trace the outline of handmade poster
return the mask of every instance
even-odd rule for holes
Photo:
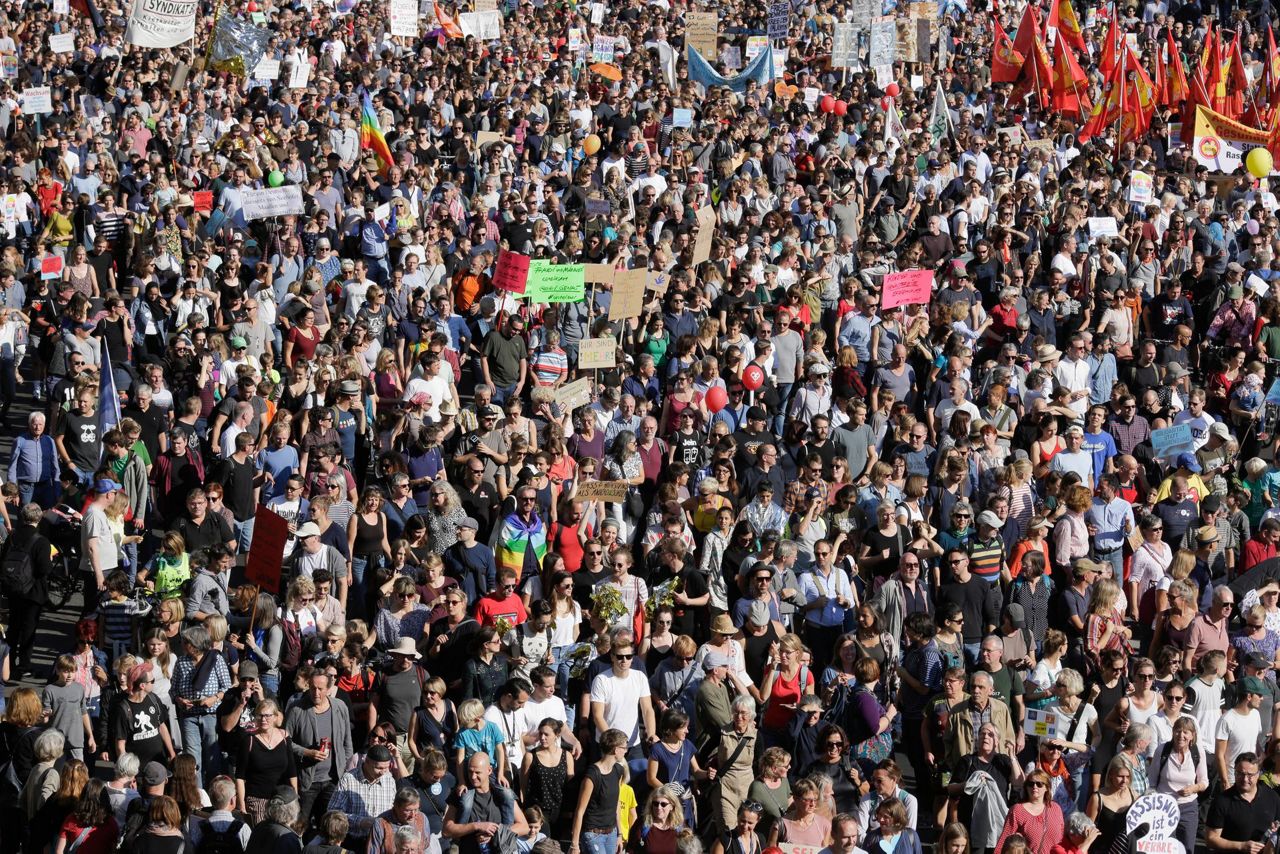
[[[610,321],[622,320],[638,317],[643,309],[645,291],[648,280],[648,271],[643,269],[616,270],[608,317]]]
[[[612,264],[584,264],[584,278],[587,283],[593,283],[599,285],[611,285],[614,283],[616,270]]]
[[[301,186],[295,185],[285,185],[278,187],[243,191],[243,200],[242,207],[244,218],[249,221],[277,216],[294,215],[302,215],[304,210]]]
[[[769,40],[785,40],[788,36],[789,26],[790,8],[788,0],[780,0],[782,1],[773,3],[769,6],[767,27]]]
[[[881,310],[912,304],[927,304],[931,299],[934,280],[933,270],[912,270],[884,275],[881,296]]]
[[[582,301],[585,297],[585,273],[583,265],[553,264],[547,261],[534,261],[529,264],[525,295],[531,302],[562,303]]]
[[[1169,463],[1182,453],[1190,453],[1194,451],[1192,431],[1189,424],[1181,424],[1165,428],[1158,429],[1151,432],[1152,455]]]
[[[1059,730],[1060,722],[1058,714],[1050,711],[1028,708],[1025,713],[1023,724],[1023,731],[1026,735],[1044,738],[1055,739],[1060,737]]]
[[[126,41],[139,46],[155,48],[169,48],[178,46],[194,38],[198,0],[135,0],[126,31]]]
[[[1135,203],[1144,204],[1152,202],[1154,198],[1154,190],[1153,177],[1147,173],[1139,170],[1135,170],[1130,173],[1128,200]]]
[[[195,191],[193,194],[194,211],[206,213],[213,211],[213,195],[212,191]]]
[[[1118,225],[1115,217],[1089,217],[1087,220],[1089,233],[1093,237],[1115,237],[1119,235]]]
[[[74,52],[75,48],[75,35],[72,33],[62,33],[49,36],[48,42],[51,51],[55,53],[67,53]]]
[[[592,383],[590,377],[583,377],[565,385],[556,390],[556,402],[562,411],[570,411],[589,404],[591,400],[591,393]]]
[[[891,66],[895,59],[896,35],[896,25],[893,18],[874,20],[870,26],[869,66]]]
[[[279,77],[281,68],[281,64],[280,60],[271,58],[263,58],[258,64],[253,73],[253,77],[258,80],[271,81],[276,81]]]
[[[685,37],[686,45],[693,47],[705,56],[715,56],[718,52],[718,14],[714,12],[691,12],[686,14],[686,28]]]
[[[519,294],[525,293],[530,263],[529,256],[505,250],[500,250],[493,278],[494,288],[512,293]]]
[[[578,366],[582,369],[607,369],[615,367],[617,342],[612,336],[604,338],[586,339],[579,343],[579,351]]]
[[[585,501],[602,501],[614,503],[621,503],[626,500],[628,484],[624,481],[589,481],[578,484],[574,499]]]
[[[50,86],[34,87],[23,90],[20,99],[23,113],[30,115],[48,114],[53,112]]]
[[[418,0],[388,0],[389,31],[392,36],[408,38],[417,38],[419,34],[419,5]]]
[[[832,66],[836,68],[849,68],[854,66],[858,61],[857,48],[858,42],[857,29],[853,23],[835,23],[834,28],[834,34],[831,61]]]

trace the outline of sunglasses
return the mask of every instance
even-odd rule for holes
[[[612,656],[615,661],[629,661],[634,658],[634,654],[615,654]]]

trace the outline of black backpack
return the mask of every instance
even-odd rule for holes
[[[29,548],[25,549],[19,549],[13,546],[11,539],[5,548],[3,560],[0,564],[0,586],[6,594],[20,596],[29,593],[34,585],[33,566],[32,555]]]
[[[1152,787],[1158,785],[1165,768],[1172,752],[1172,742],[1170,741],[1161,748],[1157,770],[1155,777],[1151,782]],[[1193,763],[1193,768],[1198,768],[1200,761],[1200,750],[1195,739],[1192,739],[1190,746],[1190,753]]]
[[[123,851],[134,850],[137,846],[138,838],[148,823],[149,810],[153,799],[149,796],[144,795],[129,802],[123,827],[118,844],[119,849]]]
[[[220,832],[213,829],[208,818],[200,820],[201,838],[195,849],[196,854],[244,854],[245,848],[240,839],[240,832],[246,824],[240,820],[235,820],[224,830]]]

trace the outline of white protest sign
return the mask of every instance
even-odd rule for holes
[[[1125,832],[1131,833],[1143,824],[1148,824],[1150,828],[1144,838],[1154,840],[1167,839],[1173,837],[1180,821],[1180,811],[1177,801],[1170,795],[1157,792],[1148,792],[1135,801],[1126,815]]]
[[[879,66],[891,66],[895,58],[897,38],[895,21],[891,18],[873,21],[870,28],[869,64],[874,67]]]
[[[69,0],[53,0],[53,13],[56,15],[69,15],[70,11]]]
[[[848,23],[835,23],[834,28],[833,46],[831,57],[832,67],[841,68],[853,67],[857,62],[858,31],[854,24]]]
[[[458,25],[465,36],[470,36],[482,41],[494,41],[501,38],[501,12],[494,10],[490,10],[462,14],[458,15]]]
[[[691,127],[693,118],[693,113],[692,109],[684,108],[673,108],[672,123],[673,127],[686,128]]]
[[[1088,231],[1092,237],[1115,237],[1119,235],[1118,224],[1115,217],[1089,217],[1087,221],[1088,223]]]
[[[611,36],[601,35],[596,35],[593,40],[592,45],[592,58],[593,62],[599,62],[610,63],[614,61],[615,55],[615,38]]]
[[[1154,198],[1154,188],[1153,177],[1149,174],[1139,170],[1135,170],[1130,173],[1128,200],[1135,203],[1143,204],[1152,202]]]
[[[311,69],[309,64],[306,60],[295,62],[291,67],[288,88],[295,89],[307,88]]]
[[[749,63],[768,46],[768,40],[767,36],[749,36],[747,40],[746,53],[746,61]]]
[[[20,98],[23,112],[30,115],[48,114],[53,113],[50,87],[44,86],[42,87],[33,87],[23,90]]]
[[[591,3],[591,15],[590,20],[593,25],[598,26],[603,23],[605,14],[605,3]]]
[[[301,187],[297,185],[286,185],[279,187],[244,191],[242,208],[245,219],[249,221],[283,215],[301,215],[304,211]]]
[[[65,53],[74,52],[75,46],[75,37],[73,33],[63,33],[49,36],[49,46],[51,51],[55,53]]]
[[[267,81],[274,81],[279,78],[281,63],[278,59],[263,58],[258,64],[252,74],[255,79]]]
[[[389,0],[389,30],[391,35],[396,37],[417,38],[419,34],[419,5],[418,0]]]
[[[146,47],[159,48],[175,47],[194,38],[198,0],[135,0],[128,24],[126,39],[129,43]]]
[[[1025,734],[1042,738],[1055,739],[1060,737],[1060,716],[1056,713],[1044,710],[1028,708],[1025,713],[1023,724],[1023,730]]]

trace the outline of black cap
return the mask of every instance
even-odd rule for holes
[[[746,416],[747,420],[767,420],[768,416],[766,411],[763,407],[757,406],[753,406],[748,409]]]
[[[375,745],[366,752],[366,758],[375,762],[389,762],[393,759],[390,751],[384,745]]]

